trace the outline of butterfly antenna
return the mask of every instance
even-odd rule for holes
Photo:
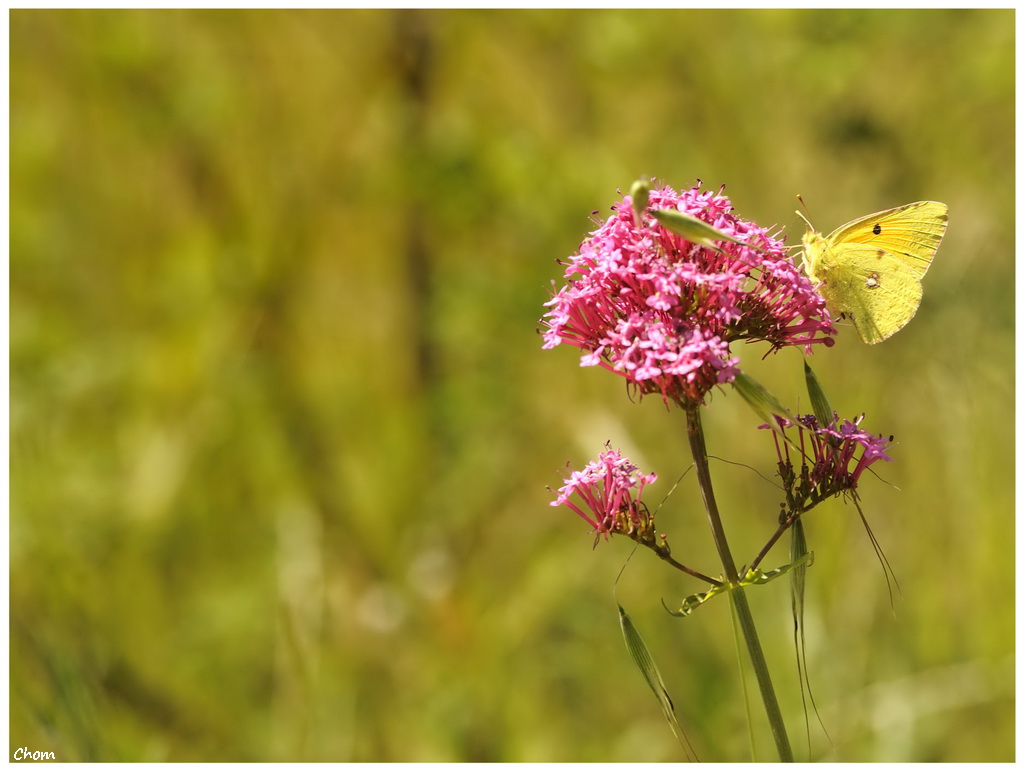
[[[807,216],[806,216],[799,210],[797,210],[796,213],[807,225],[813,232],[814,229]],[[798,193],[796,197],[800,204],[807,213],[810,214],[809,210],[801,195]]]

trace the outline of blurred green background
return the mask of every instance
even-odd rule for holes
[[[11,11],[11,335],[10,746],[54,751],[59,760],[670,761],[684,758],[623,647],[611,587],[632,545],[620,539],[594,549],[585,522],[547,505],[568,460],[578,469],[611,441],[660,478],[649,490],[656,506],[688,464],[683,415],[652,398],[633,404],[621,379],[579,364],[576,349],[542,350],[537,323],[566,257],[637,176],[651,174],[677,187],[724,184],[740,215],[799,237],[795,195],[802,193],[818,230],[916,199],[947,201],[951,220],[914,323],[882,346],[864,347],[850,327],[811,359],[837,410],[898,441],[892,462],[861,482],[862,504],[903,589],[894,602],[854,509],[838,500],[814,510],[806,525],[816,561],[808,576],[807,641],[811,682],[832,746],[812,720],[810,759],[1003,762],[1014,758],[1014,11],[479,11],[169,12]],[[702,760],[750,758],[728,603],[714,602],[682,621],[661,609],[702,587],[646,554],[634,555],[617,590],[656,658]],[[712,468],[737,561],[747,563],[774,528],[779,492],[752,470],[720,462]],[[809,757],[792,645],[788,586],[783,580],[750,594],[798,758]],[[705,417],[710,454],[772,476],[774,451],[757,418],[729,390],[716,395]],[[658,518],[681,561],[720,573],[692,478],[666,500]],[[791,406],[807,409],[799,352],[739,347],[743,367]],[[752,704],[761,759],[775,758],[758,702]]]

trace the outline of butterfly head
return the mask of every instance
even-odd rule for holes
[[[827,242],[824,236],[813,229],[809,222],[804,218],[809,228],[802,237],[803,256],[803,266],[805,274],[815,283],[820,282],[822,278],[821,273],[823,257],[827,250]]]

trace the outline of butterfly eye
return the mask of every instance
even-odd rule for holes
[[[878,272],[873,272],[867,277],[865,284],[868,289],[874,289],[880,287],[880,278]]]
[[[882,229],[881,228],[880,224],[875,224],[873,228],[872,227],[872,232],[875,236],[880,235]]]

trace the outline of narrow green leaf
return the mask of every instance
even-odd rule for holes
[[[740,371],[733,382],[733,387],[761,419],[771,426],[779,426],[776,416],[784,417],[792,421],[794,420],[787,409],[765,388],[753,378]]]
[[[684,751],[688,760],[699,760],[677,718],[672,701],[659,670],[636,627],[621,605],[618,605],[621,626],[626,646],[634,662],[658,700],[665,718]]]
[[[791,528],[791,539],[790,558],[796,569],[793,573],[792,580],[793,610],[795,620],[798,628],[802,628],[804,604],[806,570],[811,563],[804,560],[804,556],[812,554],[808,552],[805,532],[802,520],[798,518]]]
[[[741,579],[738,586],[763,585],[796,569],[805,568],[813,563],[813,553],[806,553],[791,563],[769,571],[749,570]],[[673,616],[684,617],[691,615],[696,609],[717,595],[730,590],[731,586],[727,584],[713,587],[704,592],[694,594],[684,598],[678,611],[673,611],[666,606],[666,611]]]
[[[799,684],[803,709],[805,729],[808,746],[808,759],[811,755],[811,744],[805,682],[807,678],[805,637],[803,627],[806,566],[801,566],[791,575],[791,603],[794,627],[794,643]],[[798,518],[791,528],[790,557],[795,560],[807,552],[806,537],[802,521]],[[811,373],[805,362],[805,374]],[[814,398],[812,391],[812,403]],[[810,392],[810,381],[808,383]]]
[[[801,661],[806,662],[804,635],[804,604],[807,564],[802,562],[792,574],[791,583],[792,610],[794,622],[794,636],[797,650],[798,670],[801,670]],[[802,520],[797,518],[790,530],[791,534],[790,557],[795,562],[808,554],[806,536]]]
[[[800,563],[792,573],[791,586],[792,609],[794,624],[794,644],[796,653],[798,677],[803,705],[809,758],[811,754],[809,721],[807,707],[807,701],[804,696],[804,688],[806,683],[806,692],[819,724],[831,746],[831,738],[822,720],[814,699],[807,666],[804,619],[804,604],[806,581],[806,570],[812,562],[801,560],[804,556],[813,554],[808,551],[806,536],[802,520],[797,519],[791,529],[791,539],[790,556],[792,561]]]
[[[736,376],[732,384],[734,388],[761,419],[775,430],[778,435],[799,454],[803,456],[803,451],[798,444],[782,431],[783,427],[778,418],[785,418],[792,423],[797,423],[788,410],[766,389],[757,381],[741,371]]]
[[[665,607],[669,614],[678,617],[685,617],[690,615],[701,605],[709,600],[713,597],[728,589],[727,585],[723,584],[712,588],[708,591],[691,595],[683,599],[679,611],[673,611]]]
[[[805,379],[814,414],[820,427],[829,427],[835,422],[835,414],[826,395],[820,383],[809,364],[805,358],[804,365]]]
[[[728,235],[696,217],[675,210],[663,209],[656,209],[651,212],[659,223],[669,230],[691,242],[718,251],[722,250],[713,242],[724,241],[749,246],[747,243]]]
[[[813,563],[813,552],[806,552],[794,561],[778,568],[765,572],[757,570],[748,570],[739,582],[739,586],[758,585],[766,584],[796,569],[805,568]]]

